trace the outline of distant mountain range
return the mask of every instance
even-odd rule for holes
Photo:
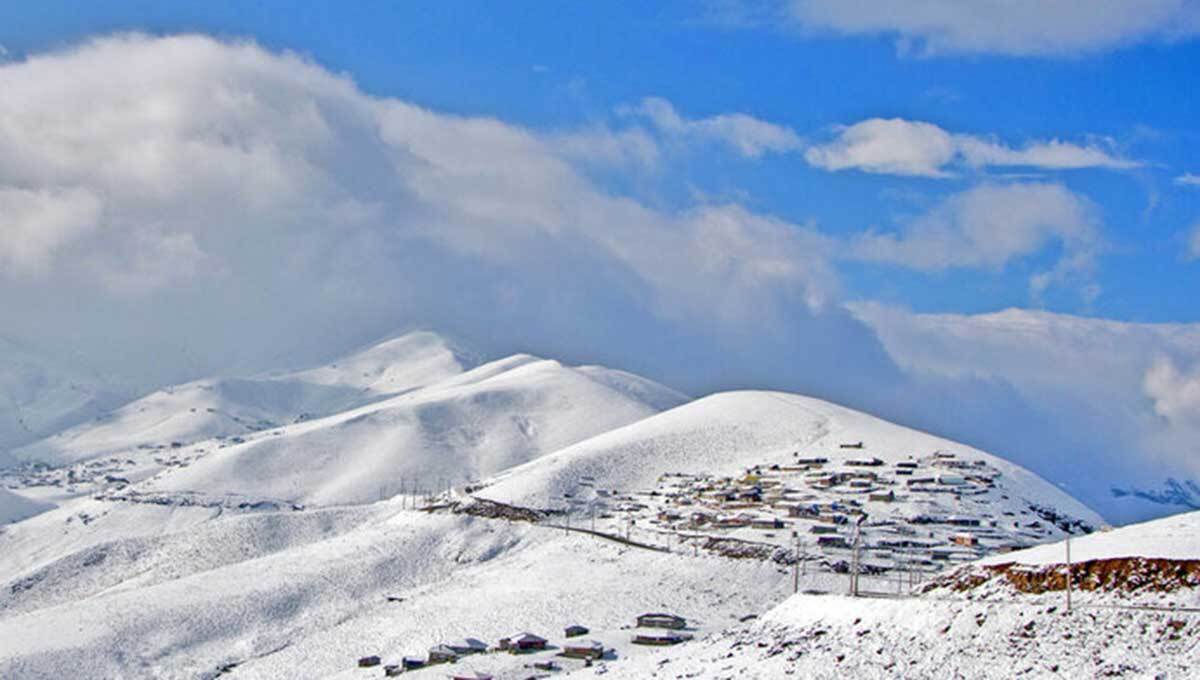
[[[1111,488],[1112,495],[1117,498],[1133,498],[1156,504],[1194,510],[1200,510],[1200,484],[1193,480],[1179,480],[1169,477],[1161,489]]]

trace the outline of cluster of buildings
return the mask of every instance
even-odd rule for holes
[[[1001,484],[1002,472],[985,460],[942,450],[887,460],[872,455],[862,442],[843,444],[837,452],[820,456],[795,453],[785,462],[753,466],[736,476],[676,473],[662,475],[654,489],[630,493],[609,492],[600,500],[608,527],[619,534],[651,532],[659,544],[703,546],[721,538],[763,544],[776,550],[758,553],[834,572],[845,572],[852,564],[865,573],[937,571],[950,562],[970,561],[994,552],[1020,548],[1058,536],[1059,528],[1043,519],[1036,505],[1008,496]]]
[[[405,656],[395,663],[384,664],[382,658],[376,655],[365,656],[358,659],[358,667],[363,668],[382,667],[385,677],[394,677],[402,673],[441,664],[452,664],[467,657],[491,653],[532,654],[556,650],[559,658],[581,660],[586,666],[613,653],[600,641],[583,637],[591,633],[587,627],[574,623],[563,630],[564,642],[553,647],[546,638],[527,632],[499,639],[495,645],[490,646],[484,641],[471,637],[432,646],[424,656]],[[675,614],[656,612],[637,616],[630,643],[635,644],[657,646],[673,645],[691,639],[686,619]],[[464,671],[464,674],[450,676],[466,680],[489,680],[492,676],[476,671]],[[560,670],[556,661],[543,659],[531,664],[537,670]]]

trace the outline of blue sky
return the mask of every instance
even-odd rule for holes
[[[1110,485],[1200,477],[1200,388],[1200,94],[1200,8],[1180,0],[1038,0],[918,3],[724,0],[705,3],[519,3],[49,2],[0,4],[0,216],[0,302],[15,320],[0,333],[23,344],[84,361],[136,392],[210,373],[247,372],[324,358],[417,324],[461,333],[495,352],[526,350],[628,368],[696,393],[732,387],[773,387],[831,398],[997,450],[1104,506]],[[1083,481],[1072,477],[1084,459],[1101,472]]]

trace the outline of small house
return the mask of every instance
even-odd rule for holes
[[[958,545],[970,547],[977,545],[978,541],[977,537],[973,535],[965,533],[955,533],[950,538],[952,542]]]
[[[843,443],[839,444],[839,448],[844,449],[861,449],[865,446],[862,441],[852,443]]]
[[[814,525],[810,527],[810,533],[817,535],[829,535],[838,533],[838,527],[831,525]]]
[[[448,663],[452,663],[458,660],[459,654],[449,647],[443,644],[435,646],[429,650],[428,659],[428,664]]]
[[[594,640],[585,640],[565,644],[562,655],[569,658],[584,659],[601,659],[604,654],[604,647],[601,642]]]
[[[659,633],[639,633],[634,636],[632,640],[633,644],[655,646],[668,646],[678,644],[686,641],[692,639],[691,635],[673,632],[663,632]]]
[[[384,673],[385,677],[399,677],[404,670],[400,664],[389,664],[384,666]]]
[[[358,667],[371,667],[378,666],[381,662],[381,657],[374,655],[366,656],[359,658],[357,663]]]
[[[526,632],[510,638],[505,638],[500,641],[499,649],[517,652],[534,651],[545,650],[547,643],[546,639],[531,633]]]
[[[401,661],[401,667],[405,670],[413,670],[425,667],[427,662],[424,659],[415,657],[404,657]]]
[[[785,523],[781,519],[774,517],[766,516],[764,517],[756,517],[751,522],[751,526],[756,529],[767,530],[777,530],[785,527]]]
[[[869,494],[868,499],[874,502],[884,502],[889,503],[895,500],[894,492],[889,490],[887,493],[873,493]]]
[[[845,461],[845,466],[856,467],[876,467],[884,465],[884,461],[876,457],[866,458],[849,459]]]
[[[487,651],[487,644],[480,640],[473,638],[466,638],[464,639],[445,644],[445,646],[460,656],[472,654],[483,653]]]
[[[676,615],[664,613],[646,613],[637,617],[636,621],[637,627],[675,629],[682,629],[686,627],[686,619]]]
[[[818,537],[817,541],[819,546],[826,547],[830,547],[847,548],[849,545],[844,537],[837,535],[823,535]]]
[[[581,636],[590,633],[589,629],[581,625],[575,624],[566,627],[564,630],[565,637],[570,638]]]

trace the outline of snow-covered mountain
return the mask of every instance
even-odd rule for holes
[[[120,391],[89,370],[7,339],[0,337],[0,465],[4,465],[7,450],[94,417],[118,404]]]
[[[793,592],[793,569],[804,568],[803,587],[835,592],[842,585],[851,536],[862,536],[863,565],[888,582],[912,570],[922,574],[1003,548],[1055,539],[1101,523],[1092,511],[1024,469],[984,452],[815,399],[777,392],[731,392],[694,400],[630,373],[518,355],[474,366],[439,336],[419,333],[314,369],[236,380],[199,381],[155,399],[128,406],[106,426],[76,429],[55,452],[76,462],[58,468],[26,467],[0,475],[9,496],[24,518],[0,530],[0,678],[54,676],[84,670],[96,677],[365,677],[380,673],[356,668],[356,658],[377,653],[390,664],[456,638],[473,637],[492,643],[525,629],[563,649],[563,626],[582,623],[603,648],[608,670],[650,668],[662,655],[631,640],[635,615],[662,610],[686,616],[688,636],[722,635],[746,615],[763,615]],[[492,653],[461,659],[454,671],[527,678],[530,663],[553,660],[566,671],[585,672],[584,662],[555,658],[553,650],[535,658]],[[275,421],[233,432],[188,419],[197,403],[259,408]],[[322,417],[298,418],[297,408],[330,408]],[[799,556],[791,531],[810,539]],[[442,677],[444,670],[431,667],[417,677]]]
[[[320,367],[248,378],[223,378],[205,379],[162,389],[119,408],[11,452],[19,460],[64,464],[115,454],[141,447],[177,447],[216,437],[236,437],[298,421],[328,415],[449,378],[473,366],[470,355],[458,350],[436,333],[414,332],[375,345]]]
[[[136,487],[135,492],[157,494],[194,494],[205,498],[238,497],[323,505],[372,502],[412,489],[439,490],[508,469],[606,431],[655,415],[659,406],[681,404],[686,398],[664,387],[620,373],[597,368],[581,370],[527,355],[518,355],[490,363],[416,391],[323,418],[278,429],[268,435],[201,458],[189,467],[169,471]]]

